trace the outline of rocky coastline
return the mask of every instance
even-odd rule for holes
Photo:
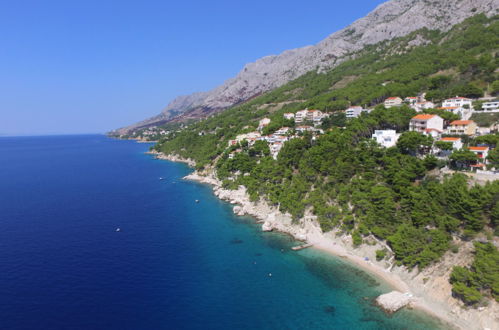
[[[499,304],[493,301],[488,306],[477,309],[467,308],[459,301],[451,296],[451,286],[448,280],[452,265],[463,264],[463,260],[471,260],[465,256],[472,254],[471,243],[464,246],[458,254],[448,253],[443,257],[442,261],[420,272],[415,269],[409,270],[402,266],[396,266],[392,257],[388,260],[376,261],[376,250],[383,249],[391,250],[385,243],[373,237],[366,238],[366,244],[354,248],[351,236],[343,234],[338,231],[323,233],[314,215],[306,213],[304,217],[294,222],[290,214],[284,214],[262,199],[252,203],[244,186],[239,186],[237,190],[224,189],[220,180],[216,178],[213,170],[209,169],[202,172],[194,171],[183,179],[211,185],[215,196],[234,205],[233,212],[238,216],[251,215],[262,225],[262,231],[277,231],[289,234],[298,240],[311,244],[316,248],[337,256],[344,258],[386,282],[393,288],[392,292],[380,296],[375,302],[388,313],[392,313],[405,306],[422,310],[444,322],[451,327],[458,329],[499,329]],[[174,155],[165,155],[159,152],[150,152],[158,159],[185,163],[191,167],[195,167],[195,162],[191,159],[187,159]]]

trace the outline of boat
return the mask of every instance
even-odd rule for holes
[[[116,228],[116,232],[120,232],[122,230],[119,228],[120,227]]]

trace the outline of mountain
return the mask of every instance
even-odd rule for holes
[[[171,102],[159,115],[136,124],[117,130],[117,134],[124,134],[138,128],[161,124],[171,121],[205,117],[214,112],[219,111],[281,86],[305,73],[315,70],[321,72],[335,67],[347,59],[354,52],[361,50],[366,46],[405,35],[422,28],[437,29],[445,31],[469,17],[479,13],[484,13],[490,16],[498,12],[499,0],[447,0],[443,1],[421,0],[393,0],[382,4],[365,17],[358,20],[349,26],[331,35],[316,45],[286,51],[278,55],[267,56],[245,66],[237,76],[228,80],[222,85],[208,92],[198,93],[178,97]],[[424,43],[425,40],[415,39],[414,43]]]

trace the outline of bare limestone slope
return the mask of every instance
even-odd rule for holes
[[[499,0],[392,0],[382,4],[365,17],[358,20],[349,26],[331,35],[324,40],[315,45],[286,51],[280,54],[264,57],[252,63],[247,64],[237,76],[228,80],[222,85],[208,92],[200,93],[177,97],[157,116],[137,124],[119,130],[120,135],[137,128],[189,117],[198,118],[219,110],[227,108],[285,84],[290,81],[312,70],[317,70],[321,71],[333,68],[342,62],[348,54],[360,50],[365,46],[405,35],[422,28],[437,29],[445,31],[469,17],[479,13],[493,15],[499,13]]]

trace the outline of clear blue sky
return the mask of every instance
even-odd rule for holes
[[[158,113],[176,96],[213,88],[240,71],[245,63],[289,49],[317,43],[328,35],[364,16],[385,0],[352,0],[348,1],[314,0],[303,1],[287,0],[260,0],[242,1],[232,0],[96,1],[47,1],[0,0],[0,101],[0,135],[96,133],[127,125]]]

